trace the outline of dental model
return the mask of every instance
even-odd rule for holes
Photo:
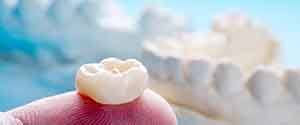
[[[211,119],[215,119],[228,122],[234,124],[253,124],[256,119],[256,125],[271,124],[288,123],[288,125],[298,123],[296,118],[299,113],[295,99],[299,94],[296,80],[299,76],[297,71],[285,71],[280,66],[279,44],[274,39],[263,27],[255,23],[245,16],[237,13],[230,13],[230,14],[216,18],[213,27],[213,31],[205,35],[199,35],[195,33],[189,33],[183,34],[177,37],[167,38],[162,38],[156,41],[149,41],[145,42],[143,55],[145,64],[149,70],[150,78],[150,87],[167,99],[171,103],[191,109]],[[286,75],[287,79],[294,79],[292,80],[286,80],[282,77]],[[293,89],[286,90],[286,85]],[[268,120],[261,117],[268,116]],[[287,112],[293,112],[289,116]]]

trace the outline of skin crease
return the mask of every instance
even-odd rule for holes
[[[152,91],[147,89],[142,96],[138,98],[132,102],[126,104],[116,105],[105,105],[97,103],[89,98],[81,95],[76,92],[70,92],[55,96],[42,99],[21,107],[12,110],[8,112],[10,114],[23,122],[23,125],[177,125],[176,117],[169,104],[161,97]]]

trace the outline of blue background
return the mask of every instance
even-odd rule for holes
[[[132,0],[130,1],[120,1],[125,10],[128,11],[129,15],[135,18],[138,18],[146,4],[155,4],[169,8],[175,13],[183,15],[192,20],[192,26],[201,31],[208,31],[213,17],[218,14],[229,9],[236,9],[241,10],[258,20],[272,29],[274,35],[278,38],[282,45],[283,55],[283,62],[285,66],[292,67],[300,66],[300,13],[300,1],[293,0],[279,1],[263,1],[259,0],[245,1],[232,1],[210,0],[192,0],[188,1],[178,0],[166,0],[146,1]],[[16,37],[11,33],[0,27],[0,111],[4,111],[24,104],[36,99],[74,89],[72,84],[59,84],[62,83],[73,83],[73,77],[77,66],[68,67],[68,73],[63,73],[64,66],[53,68],[53,72],[46,71],[47,66],[37,64],[36,56],[37,54],[36,50],[40,48],[47,48],[51,52],[56,53],[55,55],[59,56],[57,59],[63,62],[65,61],[63,56],[60,56],[60,51],[61,47],[55,47],[55,45],[49,45],[37,44],[34,39],[31,39],[26,36],[20,36]],[[22,64],[18,64],[16,60],[21,60],[24,58],[10,58],[15,55],[13,53],[18,51],[24,53],[26,57],[30,57],[30,61],[26,61]],[[53,84],[54,80],[57,84]]]

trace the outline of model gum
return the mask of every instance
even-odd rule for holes
[[[143,94],[144,90],[147,89],[148,76],[146,68],[138,61],[134,59],[130,59],[123,61],[116,58],[108,58],[101,61],[100,63],[86,64],[80,67],[76,77],[76,86],[79,93],[85,95],[89,97],[95,101],[102,104],[121,104],[130,102],[134,100]]]
[[[297,116],[300,112],[300,108],[297,108],[300,93],[298,85],[300,76],[299,70],[293,69],[284,69],[280,66],[280,62],[279,44],[264,27],[255,23],[246,16],[233,13],[224,16],[218,17],[213,26],[213,31],[207,34],[201,36],[196,33],[184,33],[176,37],[166,38],[161,38],[154,40],[145,42],[143,52],[144,61],[149,70],[150,78],[150,87],[175,105],[180,105],[193,110],[209,118],[229,121],[236,124],[250,124],[256,122],[250,122],[260,119],[261,123],[275,123],[260,118],[262,114],[279,123],[285,120],[288,125],[297,123]],[[291,115],[286,113],[291,112]]]

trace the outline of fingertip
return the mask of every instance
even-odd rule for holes
[[[34,102],[19,108],[9,111],[10,114],[19,119],[26,125],[39,125],[43,124],[58,125],[81,125],[85,124],[92,125],[97,125],[101,124],[110,125],[176,125],[177,123],[175,114],[169,104],[161,97],[157,94],[150,90],[146,90],[142,96],[132,102],[126,104],[116,105],[105,105],[97,103],[89,98],[84,96],[79,95],[77,92],[71,92],[52,97],[45,98]]]

